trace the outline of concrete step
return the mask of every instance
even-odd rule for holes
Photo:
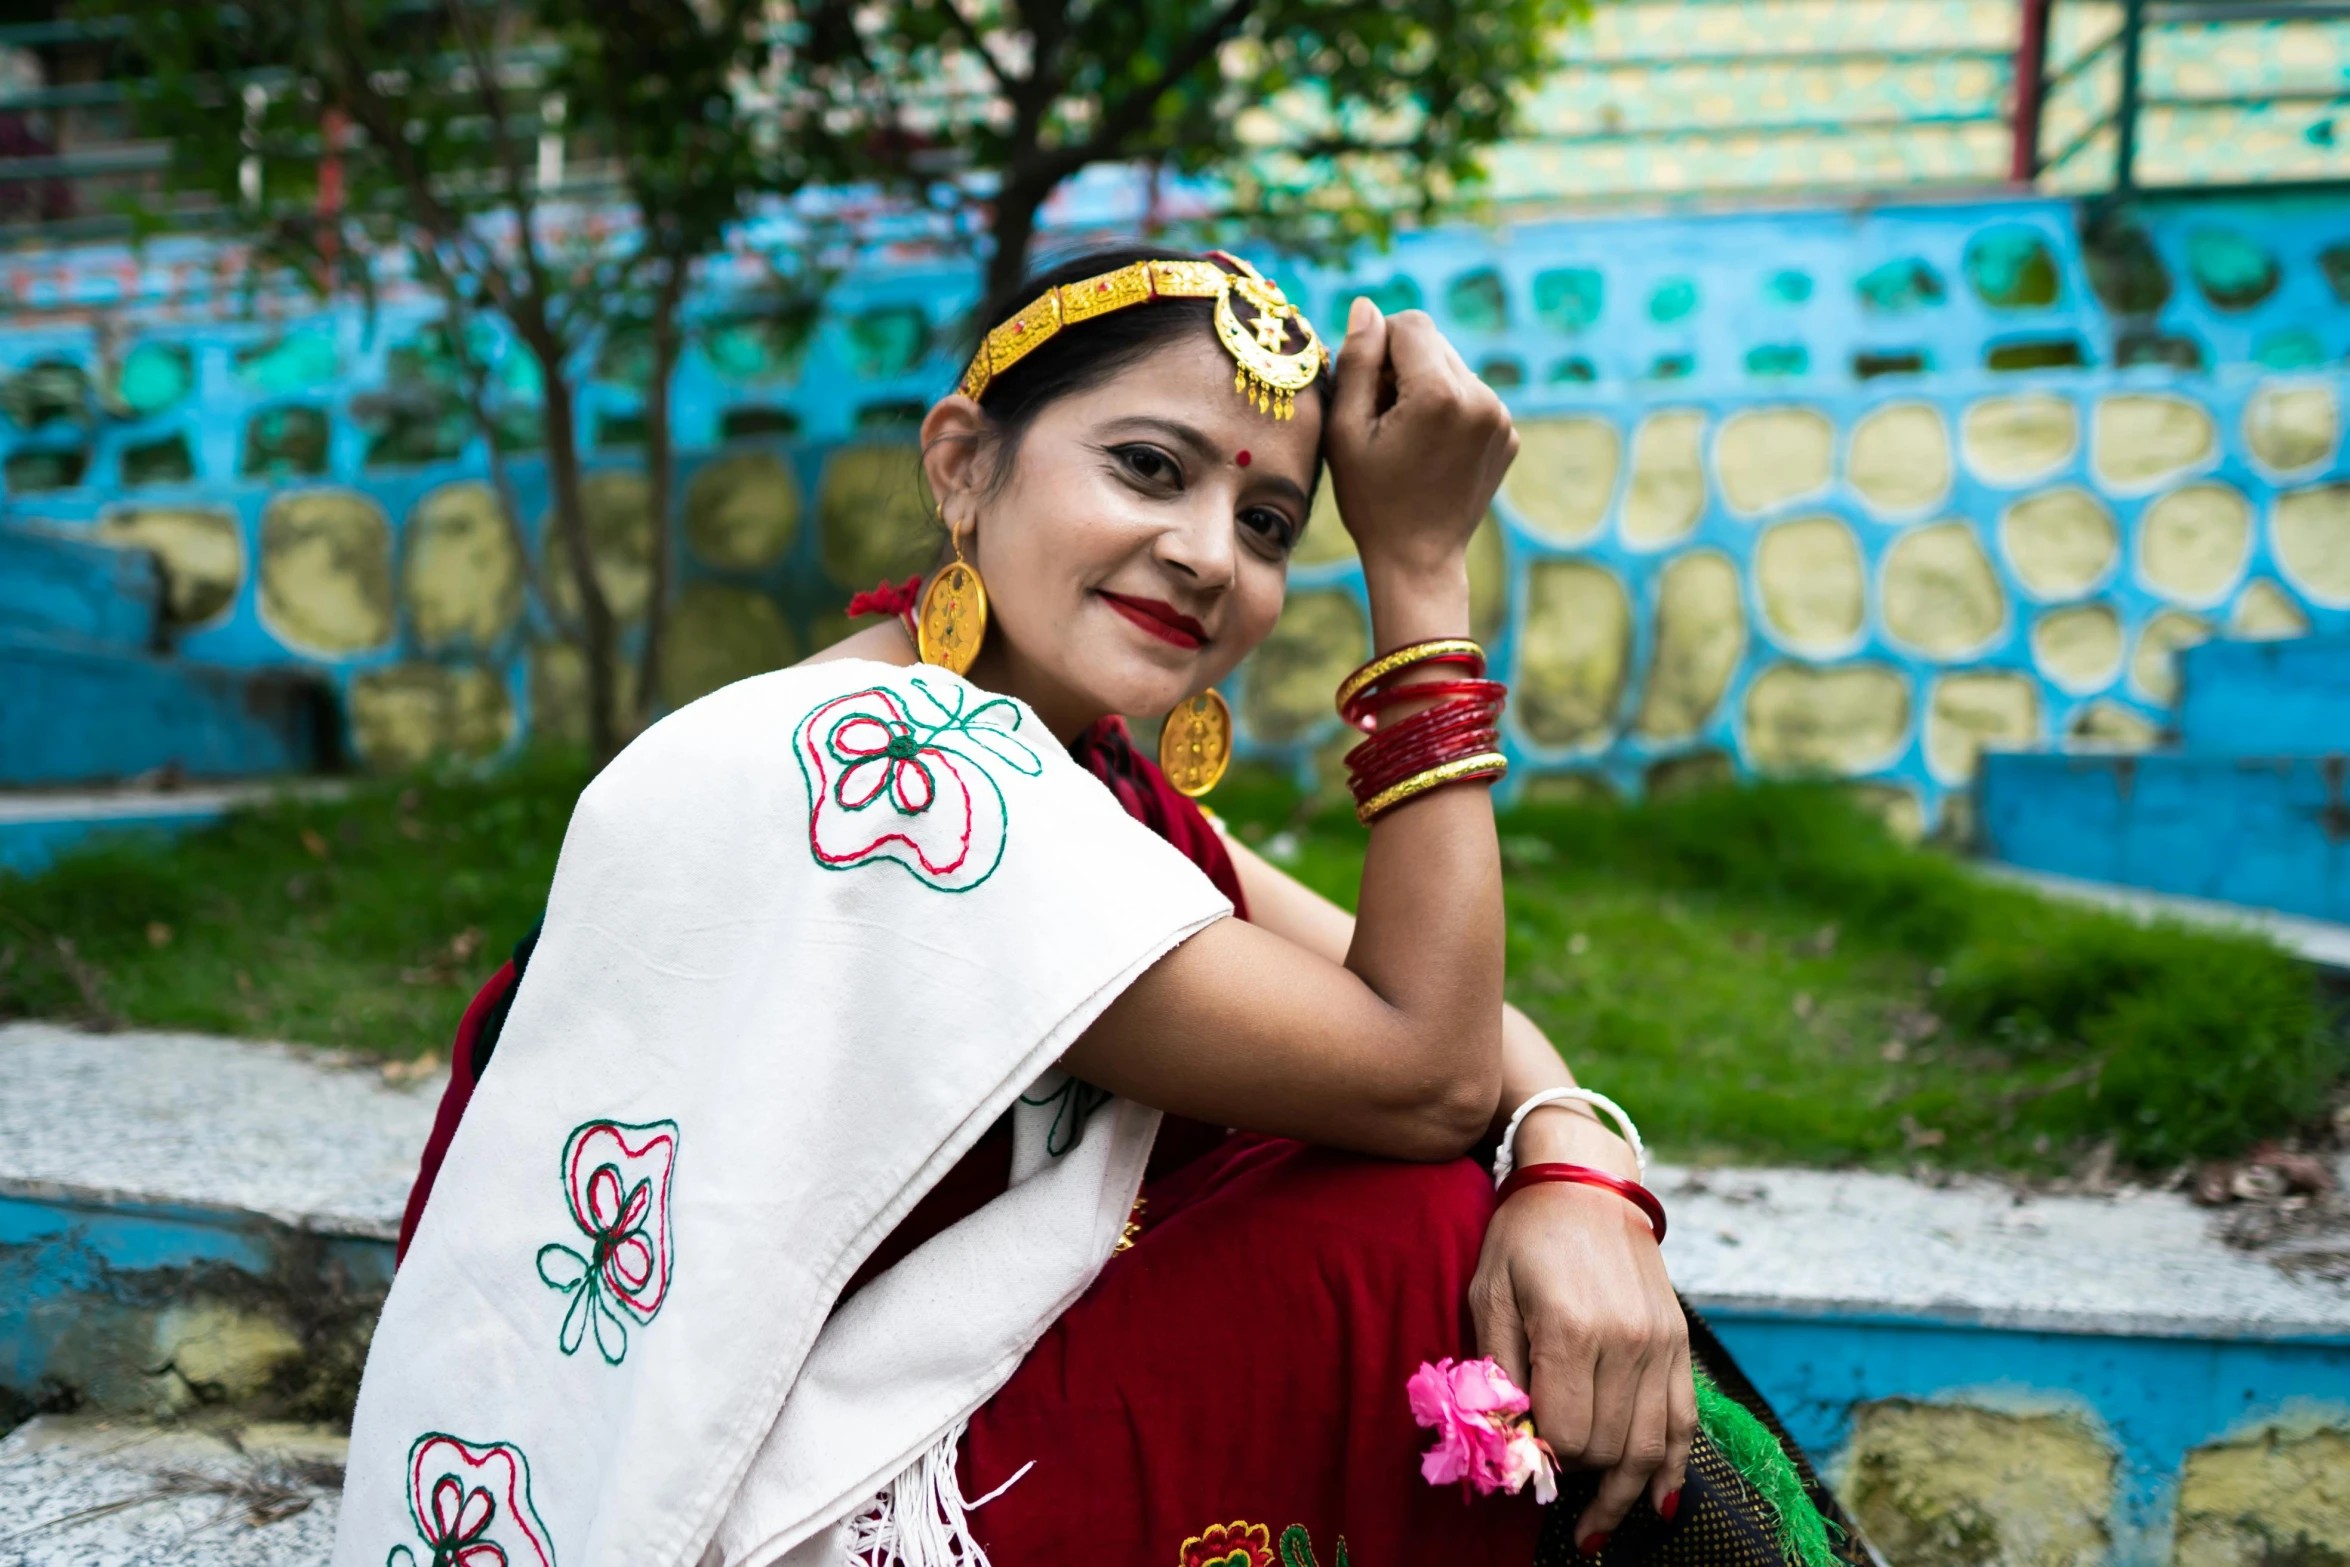
[[[50,1415],[33,1420],[0,1440],[0,1567],[317,1567],[332,1555],[347,1439],[329,1428],[285,1423],[250,1423],[235,1419],[157,1423],[84,1415]]]
[[[316,772],[333,764],[339,731],[327,685],[314,674],[273,671],[232,671],[137,654],[0,625],[0,786],[20,788],[118,780],[164,768],[190,778],[231,778]]]
[[[2178,659],[2182,689],[2175,718],[2182,750],[2198,755],[2231,756],[2334,754],[2350,752],[2350,636],[2334,635],[2275,641],[2214,641],[2184,651]]]
[[[0,872],[35,875],[68,849],[95,837],[134,834],[171,836],[220,821],[230,810],[280,796],[307,798],[331,797],[345,792],[345,782],[335,779],[304,779],[187,787],[129,786],[94,790],[0,791]]]
[[[389,1282],[398,1223],[442,1080],[390,1081],[371,1063],[285,1046],[167,1033],[86,1034],[41,1022],[0,1026],[0,1406],[68,1408],[154,1419],[211,1406],[310,1419],[346,1416],[378,1305]]]
[[[1990,752],[1982,760],[1977,780],[1978,830],[1985,856],[2009,865],[2079,879],[2262,908],[2334,923],[2350,921],[2350,757]]]
[[[118,549],[40,530],[0,525],[0,627],[75,640],[118,651],[141,653],[159,648],[163,631],[163,582],[154,557],[144,551]]]

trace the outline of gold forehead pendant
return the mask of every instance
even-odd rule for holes
[[[1160,299],[1194,298],[1213,301],[1216,338],[1236,363],[1235,390],[1259,410],[1281,420],[1294,417],[1296,395],[1312,384],[1326,362],[1327,351],[1308,320],[1275,283],[1246,262],[1223,252],[1212,252],[1207,260],[1144,261],[1046,291],[988,334],[959,384],[964,395],[980,401],[993,380],[1052,336],[1093,317]],[[1252,317],[1243,322],[1238,305],[1246,304]]]

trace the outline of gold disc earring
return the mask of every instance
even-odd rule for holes
[[[1232,757],[1233,721],[1230,709],[1220,693],[1212,687],[1178,704],[1168,715],[1159,734],[1158,759],[1161,770],[1178,793],[1195,798],[1208,794],[1223,776]]]
[[[925,588],[917,620],[917,645],[920,661],[942,667],[959,676],[966,673],[976,658],[986,632],[989,612],[986,591],[977,570],[964,559],[959,525],[951,531],[956,559],[940,569]]]

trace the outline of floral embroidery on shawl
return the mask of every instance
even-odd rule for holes
[[[410,1518],[429,1554],[420,1559],[407,1544],[394,1545],[387,1556],[386,1567],[556,1567],[551,1539],[530,1498],[528,1463],[520,1447],[508,1442],[471,1442],[442,1432],[428,1432],[411,1444],[407,1493]]]
[[[795,732],[795,750],[810,796],[810,849],[818,864],[841,871],[877,860],[895,860],[924,883],[945,891],[966,891],[986,881],[1001,860],[1009,828],[1004,798],[993,774],[998,765],[1030,778],[1042,775],[1043,761],[1017,734],[1024,713],[1005,698],[980,699],[966,686],[946,687],[944,696],[923,676],[913,676],[910,694],[878,686],[831,699],[804,718]]]
[[[599,1352],[608,1364],[619,1365],[626,1355],[628,1318],[649,1326],[665,1302],[674,1269],[670,1191],[679,1139],[677,1123],[667,1120],[637,1125],[601,1120],[584,1123],[569,1134],[562,1153],[562,1180],[570,1216],[589,1244],[585,1255],[560,1242],[540,1247],[535,1261],[543,1283],[571,1298],[557,1340],[563,1355],[575,1354],[592,1328]]]

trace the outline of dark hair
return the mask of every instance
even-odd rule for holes
[[[989,419],[995,483],[1007,476],[1023,435],[1041,412],[1052,403],[1099,386],[1168,342],[1214,330],[1214,304],[1206,299],[1165,299],[1100,315],[1054,335],[991,381],[980,401]],[[991,330],[1052,288],[1074,283],[1145,260],[1208,260],[1197,253],[1152,245],[1085,249],[1027,277],[1007,296],[992,300],[976,319],[981,323],[969,348],[974,353]],[[1327,403],[1330,381],[1327,363],[1306,392]]]

